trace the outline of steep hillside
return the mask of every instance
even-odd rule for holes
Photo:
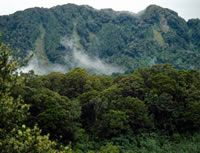
[[[129,71],[140,67],[149,66],[162,63],[169,63],[180,69],[200,69],[200,19],[192,19],[187,22],[183,19],[175,12],[171,10],[152,5],[146,8],[142,13],[136,14],[128,12],[119,12],[109,9],[97,10],[87,6],[79,6],[71,4],[61,6],[57,6],[50,9],[40,8],[33,8],[18,12],[8,16],[0,16],[0,30],[3,34],[3,41],[12,47],[14,55],[21,58],[21,64],[26,61],[22,59],[29,59],[28,66],[21,69],[28,70],[32,68],[39,73],[43,72],[47,73],[50,71],[67,71],[72,68],[77,66],[86,68],[89,70],[99,73],[111,74],[117,72]]]

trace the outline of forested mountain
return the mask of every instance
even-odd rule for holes
[[[41,8],[32,8],[6,16],[0,16],[0,153],[7,153],[199,153],[200,149],[200,47],[200,19],[192,19],[187,22],[174,11],[154,5],[149,6],[143,11],[137,14],[129,12],[118,12],[111,9],[96,10],[88,6],[78,6],[73,4],[61,5],[49,9]],[[19,71],[29,72],[24,73]]]
[[[33,8],[17,12],[8,16],[0,16],[0,31],[3,35],[2,41],[11,47],[15,56],[19,57],[22,64],[28,64],[29,66],[23,68],[26,70],[34,69],[37,73],[46,73],[50,71],[66,71],[74,67],[80,66],[99,73],[111,74],[117,72],[123,72],[132,70],[140,67],[149,66],[162,63],[169,63],[180,69],[200,69],[200,19],[192,19],[186,22],[183,18],[179,17],[177,13],[171,10],[154,5],[149,6],[143,11],[137,14],[126,12],[118,12],[111,9],[96,10],[88,6],[79,6],[71,4],[61,6],[57,6],[49,9],[43,8]]]

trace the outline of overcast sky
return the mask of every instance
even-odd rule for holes
[[[152,4],[156,4],[163,7],[173,9],[171,10],[177,11],[179,15],[187,20],[187,19],[194,18],[200,18],[200,0],[0,0],[0,15],[5,15],[13,13],[19,10],[23,10],[27,8],[34,7],[47,7],[47,8],[58,5],[67,4],[67,3],[84,4],[89,5],[93,7],[98,9],[105,8],[111,8],[115,10],[122,11],[120,10],[126,11],[130,11],[136,13],[140,11],[145,9],[148,5]]]

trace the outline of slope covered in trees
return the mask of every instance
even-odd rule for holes
[[[156,64],[169,63],[179,69],[199,69],[200,49],[199,39],[200,39],[200,19],[192,19],[187,22],[183,19],[174,11],[153,5],[148,7],[142,13],[136,14],[128,12],[117,12],[110,9],[101,10],[97,10],[87,6],[79,6],[70,4],[54,7],[50,9],[40,8],[33,8],[18,12],[8,16],[0,16],[0,30],[3,34],[3,41],[8,44],[14,49],[13,54],[21,58],[21,63],[25,63],[29,60],[35,61],[38,66],[34,69],[40,68],[52,70],[55,63],[62,67],[59,68],[60,71],[65,71],[78,66],[82,66],[89,70],[94,70],[95,68],[90,66],[93,61],[99,61],[98,67],[108,67],[104,63],[110,64],[115,67],[120,66],[120,70],[112,67],[108,70],[98,69],[98,72],[105,73],[109,71],[116,72],[129,71],[139,67],[150,66]],[[88,59],[94,59],[92,61]]]
[[[147,153],[161,152],[166,153],[170,152],[175,153],[198,153],[200,149],[200,136],[199,132],[200,124],[200,72],[195,70],[178,70],[169,65],[156,65],[149,68],[136,70],[128,75],[110,76],[96,75],[88,73],[85,69],[77,68],[65,74],[56,72],[42,76],[38,76],[31,72],[24,74],[18,75],[14,73],[16,68],[14,60],[10,58],[8,48],[2,44],[0,46],[0,85],[0,148],[1,152],[36,153],[55,153],[59,152],[74,153]]]

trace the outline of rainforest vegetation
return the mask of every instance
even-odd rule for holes
[[[155,65],[149,68],[143,68],[135,70],[127,74],[117,74],[110,76],[92,74],[81,68],[76,68],[64,74],[58,72],[54,72],[47,75],[37,75],[32,71],[20,74],[16,72],[17,66],[17,62],[10,55],[10,49],[2,43],[0,45],[0,149],[2,153],[169,153],[199,153],[200,149],[200,72],[196,70],[179,70],[168,64],[159,65]]]
[[[68,4],[47,9],[43,8],[32,8],[9,15],[0,16],[0,153],[7,153],[200,153],[200,19],[191,19],[186,21],[175,12],[171,10],[154,5],[147,7],[144,11],[137,14],[129,12],[121,12],[110,9],[97,10],[88,6],[80,6],[72,4]],[[28,68],[33,68],[30,72],[20,71]]]

